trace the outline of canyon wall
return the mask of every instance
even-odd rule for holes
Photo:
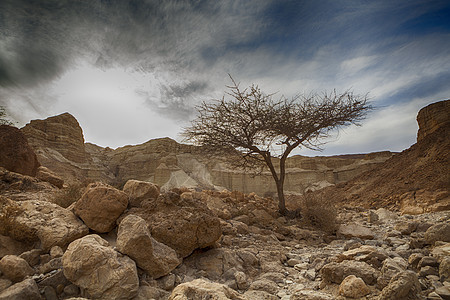
[[[34,120],[21,129],[34,149],[41,164],[58,174],[67,182],[94,181],[100,180],[121,187],[129,178],[153,182],[166,189],[183,186],[194,188],[235,190],[247,193],[254,192],[260,195],[275,195],[276,189],[268,170],[256,175],[247,171],[231,168],[220,157],[210,158],[202,155],[201,148],[190,145],[181,144],[169,138],[154,139],[140,145],[126,146],[115,149],[101,147],[84,141],[82,130],[76,119],[67,113],[42,120]],[[287,193],[301,193],[306,189],[317,189],[344,182],[386,160],[393,155],[389,152],[330,157],[314,157],[294,156],[287,159],[287,173],[285,187]]]

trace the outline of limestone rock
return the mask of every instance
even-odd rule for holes
[[[35,152],[29,145],[26,138],[18,128],[6,125],[0,125],[0,166],[5,167],[7,170],[18,173],[31,176],[35,176],[39,165]]]
[[[359,278],[353,275],[348,275],[342,282],[339,287],[339,295],[340,295],[351,298],[360,298],[365,296],[370,293],[370,290],[361,278]]]
[[[417,276],[414,272],[410,271],[403,271],[394,276],[389,283],[383,290],[379,298],[381,300],[390,300],[403,299],[408,300],[421,299],[420,294],[421,288]]]
[[[439,266],[439,275],[445,282],[445,280],[449,281],[450,277],[450,257],[445,257],[441,262]]]
[[[128,257],[121,254],[109,247],[108,242],[97,235],[94,234],[86,236],[71,243],[64,254],[62,260],[65,277],[76,285],[86,290],[90,297],[97,299],[131,299],[138,294],[139,282],[136,266],[133,260]]]
[[[7,220],[7,224],[0,224],[3,226],[10,226],[9,234],[14,238],[20,240],[31,240],[39,239],[41,248],[47,252],[51,247],[56,246],[64,247],[72,241],[85,235],[88,233],[88,229],[72,212],[57,205],[49,202],[37,200],[29,200],[20,202],[7,201],[3,203],[3,209],[14,211],[16,212]]]
[[[450,257],[450,242],[448,243],[444,243],[440,244],[436,243],[436,244],[432,251],[432,256],[436,258],[439,262],[443,260],[446,257]]]
[[[41,300],[40,292],[37,285],[34,280],[30,278],[15,284],[11,286],[5,290],[0,293],[0,300],[21,300],[25,299],[30,300]]]
[[[368,239],[372,239],[376,236],[375,235],[370,229],[361,225],[355,224],[341,224],[339,227],[337,234],[339,236],[347,238],[351,238],[356,237],[354,238]]]
[[[169,300],[188,300],[203,299],[226,300],[246,300],[245,298],[235,291],[228,287],[222,284],[215,283],[202,279],[197,279],[190,282],[184,283],[179,285],[174,289],[169,297]]]
[[[5,255],[0,261],[0,271],[9,279],[13,282],[17,282],[21,281],[26,277],[34,274],[33,270],[27,262],[23,259],[17,256],[13,255]]]
[[[429,244],[433,244],[437,241],[450,242],[450,224],[448,223],[440,223],[432,226],[425,232],[425,241]]]
[[[340,284],[344,279],[346,277],[350,275],[354,275],[363,279],[365,283],[370,285],[375,284],[380,273],[375,269],[366,263],[357,261],[344,261],[340,263],[334,262],[327,264],[323,267],[321,271],[322,275],[322,279],[326,282],[328,282]]]
[[[129,205],[132,207],[140,207],[140,203],[144,200],[151,199],[155,199],[160,195],[160,190],[158,186],[152,183],[136,180],[128,180],[124,186],[123,190],[129,197]]]
[[[75,204],[74,209],[75,214],[80,217],[89,228],[100,233],[105,233],[110,231],[115,227],[117,218],[122,214],[127,207],[128,203],[128,195],[106,184],[100,183],[93,183],[88,186],[85,192]]]
[[[64,184],[64,180],[47,168],[43,166],[40,166],[37,171],[36,177],[41,180],[44,181],[48,182],[55,186],[59,188],[62,188]]]
[[[148,274],[154,278],[158,278],[168,274],[171,271],[177,267],[181,262],[176,253],[173,249],[159,242],[152,238],[148,229],[147,224],[144,219],[134,215],[129,215],[120,222],[117,238],[117,248],[120,252],[129,256],[136,262],[137,266],[145,270]]]

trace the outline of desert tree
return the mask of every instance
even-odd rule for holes
[[[6,109],[2,106],[0,106],[0,125],[7,125],[14,126],[14,123],[8,120],[7,117]]]
[[[261,163],[267,166],[275,182],[278,196],[278,204],[279,212],[283,215],[290,213],[286,208],[285,202],[284,187],[286,175],[286,160],[294,149],[300,147],[316,150],[321,150],[325,140],[340,128],[352,124],[358,125],[371,108],[368,102],[367,95],[356,95],[351,91],[304,95],[298,95],[290,99],[283,96],[275,98],[275,94],[265,94],[256,84],[242,90],[237,82],[230,76],[232,84],[227,86],[228,90],[221,99],[203,102],[196,107],[197,115],[188,127],[184,128],[182,135],[185,140],[218,153],[238,153],[243,166],[249,166],[252,162]]]

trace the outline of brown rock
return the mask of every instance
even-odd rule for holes
[[[178,285],[172,292],[168,300],[180,300],[203,299],[226,300],[232,299],[233,300],[245,300],[245,298],[235,291],[225,285],[216,283],[210,282],[204,279],[196,279],[196,280]]]
[[[64,184],[64,180],[62,179],[50,170],[47,168],[43,166],[40,166],[37,171],[36,177],[41,180],[44,181],[48,182],[53,185],[59,188],[62,188]]]
[[[405,270],[406,270],[407,266],[408,266],[407,262],[403,259],[399,257],[394,257],[396,258],[388,258],[384,260],[383,265],[381,269],[381,275],[382,276],[378,277],[377,283],[381,289],[388,285],[391,279],[397,274]]]
[[[14,282],[20,282],[26,277],[34,274],[33,270],[27,262],[23,259],[17,256],[13,255],[5,255],[0,261],[0,271],[9,279]]]
[[[40,292],[37,285],[33,279],[25,279],[25,280],[15,284],[11,286],[5,290],[0,293],[0,300],[25,300],[23,299],[32,300],[41,300]]]
[[[337,234],[339,236],[347,238],[352,238],[354,237],[364,239],[372,239],[376,236],[375,235],[370,229],[361,225],[355,224],[341,224],[339,227]]]
[[[128,203],[128,196],[123,192],[103,183],[93,183],[88,186],[85,192],[75,204],[74,209],[75,214],[80,217],[89,228],[100,233],[105,233],[110,231],[115,227],[117,218],[122,214],[127,207]]]
[[[62,260],[65,277],[76,285],[86,290],[90,297],[97,299],[131,299],[137,295],[139,283],[136,266],[134,261],[109,247],[109,242],[94,234],[86,236],[71,243],[64,254]]]
[[[443,258],[439,266],[439,274],[440,278],[444,280],[444,281],[449,279],[450,277],[450,257],[447,257]]]
[[[176,253],[173,249],[159,242],[152,238],[148,229],[147,224],[144,219],[134,215],[129,215],[120,222],[117,238],[117,249],[122,253],[127,255],[133,259],[139,267],[145,270],[152,278],[158,278],[166,275],[178,266],[181,262]]]
[[[370,290],[361,278],[359,278],[353,275],[348,275],[342,282],[339,287],[339,295],[340,295],[351,298],[360,298],[365,296],[370,293]]]
[[[0,125],[0,166],[5,167],[7,170],[18,173],[31,176],[35,176],[39,165],[35,152],[29,145],[26,138],[18,128],[6,125]]]
[[[432,245],[437,241],[450,242],[450,224],[448,223],[441,223],[431,226],[425,233],[425,240],[428,244],[432,244]]]
[[[333,262],[325,265],[321,270],[322,278],[325,282],[334,283],[340,284],[344,279],[346,277],[350,275],[354,275],[363,279],[365,283],[371,285],[376,283],[377,278],[381,273],[366,263],[357,261],[344,261],[340,263]]]
[[[152,183],[143,181],[133,180],[128,180],[124,186],[123,190],[129,197],[129,205],[132,207],[140,207],[141,201],[151,199],[155,199],[160,195],[160,190],[158,186]]]
[[[417,276],[414,272],[410,271],[403,271],[394,276],[389,283],[383,290],[379,298],[381,300],[392,300],[403,299],[408,300],[421,299],[420,294],[421,288]]]

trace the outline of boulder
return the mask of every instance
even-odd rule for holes
[[[168,192],[160,195],[156,200],[147,202],[142,208],[132,208],[126,213],[138,215],[147,221],[152,237],[175,250],[180,258],[188,257],[196,248],[205,248],[214,245],[216,241],[220,238],[222,233],[220,219],[213,214],[210,210],[205,207],[204,203],[196,199],[182,199],[179,194],[172,192]]]
[[[0,270],[7,278],[13,282],[18,282],[22,281],[26,277],[34,274],[34,270],[30,266],[24,259],[14,255],[5,255],[0,261]]]
[[[445,281],[450,281],[450,257],[446,257],[444,258],[443,258],[439,266],[439,277]]]
[[[332,262],[324,266],[321,271],[323,281],[329,283],[335,283],[340,284],[344,279],[346,277],[350,275],[354,275],[363,279],[366,284],[372,285],[376,283],[377,278],[381,273],[366,263],[358,261],[346,261],[348,260],[338,263]]]
[[[39,240],[40,246],[44,251],[48,251],[54,246],[64,247],[71,242],[87,234],[88,228],[72,212],[57,205],[49,202],[38,200],[32,200],[16,202],[3,198],[3,211],[11,212],[8,218],[0,218],[0,228],[9,228],[8,233],[11,237],[20,240],[28,241]]]
[[[373,239],[376,235],[370,229],[361,225],[355,224],[341,224],[338,229],[337,234],[338,237],[351,238],[369,239]]]
[[[345,260],[352,260],[363,261],[377,268],[381,266],[383,261],[388,258],[388,254],[386,250],[380,247],[371,246],[367,245],[360,246],[360,247],[348,250],[344,252],[337,257],[338,262]]]
[[[74,211],[76,215],[80,217],[89,228],[99,233],[105,233],[111,231],[116,225],[116,220],[124,211],[127,207],[128,203],[128,196],[123,192],[114,188],[114,187],[99,182],[97,183],[93,183],[89,185],[84,193],[74,206]]]
[[[339,287],[339,292],[338,290],[339,295],[350,298],[360,298],[365,296],[370,293],[370,290],[361,278],[359,278],[353,275],[349,275],[342,281]]]
[[[179,285],[174,289],[169,297],[169,300],[186,300],[203,299],[226,300],[232,299],[233,300],[246,300],[245,298],[235,291],[225,285],[208,281],[204,279],[197,279],[190,282],[184,283]]]
[[[29,145],[27,140],[23,133],[16,127],[5,125],[0,125],[0,166],[5,167],[7,170],[18,173],[31,176],[35,176],[40,165],[34,151]]]
[[[40,166],[37,171],[36,178],[41,179],[39,180],[45,181],[61,189],[62,188],[64,184],[64,180],[47,168],[43,166]]]
[[[120,252],[129,256],[136,262],[137,266],[145,270],[147,274],[154,278],[158,278],[166,275],[178,266],[181,262],[176,253],[173,249],[157,241],[151,237],[146,221],[138,216],[133,215],[129,215],[121,221],[118,231],[116,247]]]
[[[108,242],[96,234],[92,234],[74,241],[69,245],[62,259],[64,274],[67,279],[87,292],[90,297],[97,299],[131,299],[137,295],[139,286],[139,281],[135,262],[127,256],[121,254],[110,247]]]
[[[30,300],[41,300],[40,292],[36,283],[33,279],[30,278],[15,284],[11,286],[5,290],[0,293],[0,300],[21,300],[25,299]]]
[[[450,242],[450,224],[448,223],[440,223],[434,225],[427,229],[427,230],[424,237],[426,242],[433,245],[436,241]]]
[[[407,300],[422,299],[420,295],[421,287],[418,279],[416,274],[412,271],[404,271],[395,275],[391,280],[388,285],[382,291],[379,300],[392,300],[403,299]]]
[[[160,193],[160,188],[155,184],[148,182],[136,180],[128,180],[124,186],[123,190],[129,197],[129,206],[134,207],[140,207],[140,205],[143,200],[154,199],[158,197]]]
[[[393,258],[388,258],[384,260],[383,265],[381,269],[381,275],[378,279],[377,281],[378,285],[381,289],[388,285],[391,279],[397,274],[407,269],[408,264],[405,260],[400,257],[395,257]]]

